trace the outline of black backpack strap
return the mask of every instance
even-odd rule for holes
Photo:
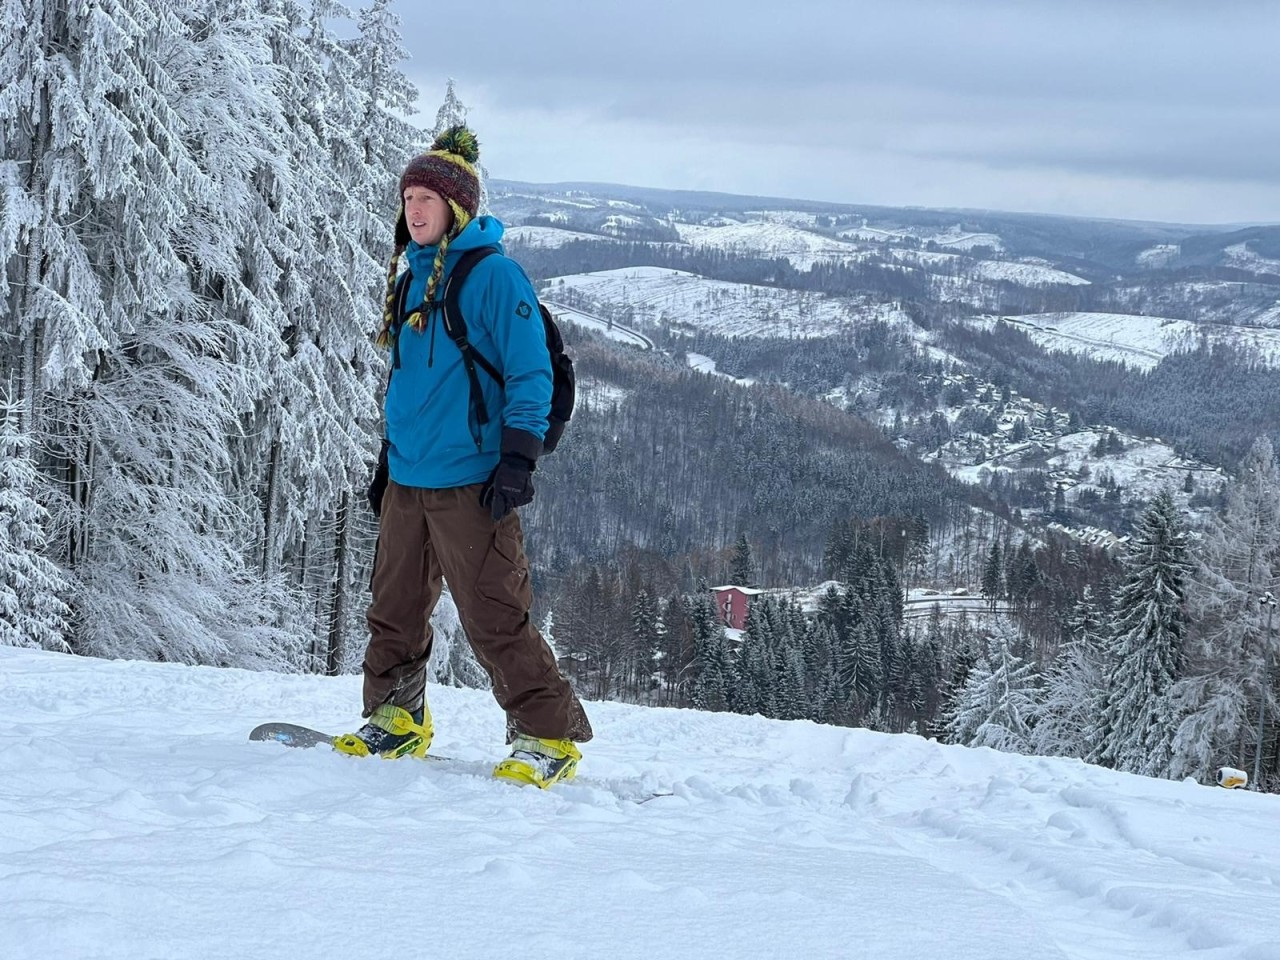
[[[498,253],[496,247],[484,247],[465,252],[454,265],[446,282],[443,300],[444,306],[444,325],[447,334],[459,349],[470,384],[471,399],[479,427],[488,424],[489,418],[476,368],[477,364],[501,386],[505,386],[505,377],[469,343],[466,320],[460,308],[459,301],[462,285],[477,264],[491,255]],[[478,429],[475,438],[478,448],[481,444]]]
[[[408,292],[413,279],[411,270],[405,270],[396,280],[392,300],[392,309],[393,323],[397,329],[392,338],[392,358],[387,383],[389,387],[391,377],[395,370],[401,366],[399,339],[400,329],[406,321],[405,309]]]
[[[392,299],[393,309],[393,325],[397,327],[402,326],[405,320],[404,312],[407,295],[412,279],[412,271],[405,271],[396,279]],[[391,338],[392,357],[389,366],[387,381],[384,387],[384,394],[388,391],[394,371],[400,366],[400,347],[399,338],[400,330],[396,329]],[[388,442],[385,438],[385,424],[384,427],[384,437],[382,441],[384,454]]]

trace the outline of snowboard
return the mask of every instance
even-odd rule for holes
[[[308,748],[324,745],[332,746],[335,736],[307,727],[291,723],[274,722],[258,725],[249,734],[250,741],[274,741],[289,747]]]
[[[324,746],[332,747],[335,736],[306,726],[285,722],[269,722],[258,725],[249,733],[249,740],[257,742],[276,742],[288,747],[306,749]],[[621,794],[616,788],[596,783],[580,776],[564,785],[577,784],[603,787],[622,799],[633,803],[642,804],[657,799],[675,795],[668,791],[649,791],[636,794]],[[454,767],[457,772],[482,775],[481,765],[464,763],[455,759],[435,754],[427,754],[423,759],[434,762],[442,767]],[[550,790],[558,790],[561,786],[555,785]]]

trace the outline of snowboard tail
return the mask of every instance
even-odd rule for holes
[[[324,745],[333,746],[334,736],[311,728],[292,723],[278,722],[269,722],[255,727],[249,734],[250,741],[274,741],[289,747],[308,748]]]

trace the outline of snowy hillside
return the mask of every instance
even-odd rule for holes
[[[821,261],[855,262],[880,257],[932,271],[941,270],[965,275],[980,281],[1003,281],[1026,286],[1065,285],[1087,285],[1090,281],[1053,267],[1044,261],[978,260],[958,254],[884,245],[909,239],[904,235],[867,228],[842,231],[836,238],[802,228],[805,215],[782,217],[779,212],[765,219],[714,225],[675,224],[682,240],[695,247],[712,248],[743,255],[786,258],[799,270],[806,270]],[[999,250],[999,240],[991,235],[954,232],[925,238],[940,247],[963,251],[986,245]],[[866,241],[860,245],[848,241],[856,239]]]
[[[531,225],[533,226],[517,226],[508,229],[505,235],[506,242],[521,244],[536,248],[545,247],[560,247],[573,241],[614,242],[613,238],[589,233],[554,227]]]
[[[1187,497],[1180,488],[1189,471],[1212,490],[1225,479],[1223,472],[1206,464],[1181,458],[1171,446],[1151,438],[1139,438],[1123,432],[1090,429],[1047,436],[1040,432],[1022,443],[1006,442],[993,448],[993,455],[979,464],[963,464],[957,459],[940,459],[952,475],[967,482],[976,482],[988,472],[1017,472],[1022,458],[1034,451],[1035,468],[1049,471],[1051,479],[1065,490],[1067,502],[1073,502],[1084,488],[1096,490],[1099,478],[1108,477],[1125,490],[1128,496],[1146,500],[1165,490],[1173,492],[1176,500],[1184,505]],[[1114,436],[1123,450],[1113,455],[1101,455],[1095,451],[1108,435]]]
[[[1213,341],[1229,342],[1254,352],[1273,365],[1280,364],[1280,330],[1221,325],[1203,325],[1181,320],[1148,316],[1095,313],[1062,313],[1005,317],[1005,322],[1029,335],[1034,342],[1048,349],[1077,352],[1099,359],[1118,360],[1142,369],[1154,367],[1163,357],[1177,350],[1194,348],[1201,335]],[[997,323],[993,317],[978,321],[988,327]]]
[[[632,267],[556,278],[547,288],[546,297],[560,302],[567,288],[599,307],[629,308],[653,322],[662,320],[715,331],[721,334],[758,337],[803,338],[829,335],[851,325],[872,320],[908,321],[891,305],[862,306],[856,300],[767,286],[710,280],[688,272],[656,267]]]
[[[834,238],[800,229],[787,223],[754,221],[724,226],[705,226],[679,223],[675,225],[682,240],[696,247],[712,248],[744,255],[787,258],[799,270],[807,270],[815,263],[827,260],[856,260],[866,256],[853,245]]]
[[[890,228],[879,228],[871,225],[864,219],[862,226],[843,229],[837,232],[839,236],[853,240],[862,240],[878,243],[899,243],[913,241],[926,244],[931,243],[948,249],[968,251],[978,247],[985,247],[997,251],[1004,250],[1004,243],[996,233],[966,231],[957,225],[942,231],[912,231]]]
[[[555,302],[544,298],[544,302],[558,323],[569,322],[600,334],[608,339],[646,350],[652,350],[654,346],[652,341],[642,334],[616,323]]]
[[[1280,260],[1261,256],[1252,250],[1247,241],[1224,248],[1224,253],[1229,264],[1252,272],[1264,274],[1280,275]]]
[[[955,254],[907,249],[890,249],[885,253],[896,262],[917,266],[927,271],[965,276],[982,281],[1001,281],[1032,287],[1055,285],[1073,286],[1088,285],[1089,281],[1070,273],[1056,269],[1042,262],[975,260]]]
[[[501,751],[501,717],[485,692],[436,688],[437,750],[462,762],[451,768],[417,761],[380,762],[246,742],[246,731],[260,720],[284,717],[334,730],[351,724],[360,681],[82,659],[0,647],[0,715],[6,731],[0,764],[0,955],[18,960],[54,957],[135,960],[201,958],[342,960],[382,956],[581,958],[839,958],[888,956],[926,960],[1280,959],[1280,798],[1118,774],[1070,761],[1026,758],[809,723],[606,704],[590,704],[598,738],[587,747],[581,781],[542,793],[492,781],[486,771]],[[652,791],[672,794],[640,804],[632,799]]]

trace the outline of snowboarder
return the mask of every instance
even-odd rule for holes
[[[400,180],[401,209],[396,223],[379,344],[390,348],[392,371],[385,399],[386,437],[368,497],[381,522],[368,615],[370,638],[363,665],[365,726],[334,739],[335,748],[350,755],[425,756],[434,732],[425,694],[425,672],[432,645],[431,613],[447,580],[469,641],[506,715],[511,755],[496,766],[494,776],[541,787],[572,777],[581,755],[576,745],[593,736],[585,711],[530,618],[532,591],[517,509],[534,499],[532,477],[546,428],[552,385],[550,358],[533,286],[515,261],[493,254],[477,264],[457,294],[472,349],[503,373],[505,387],[480,374],[484,405],[496,415],[480,423],[471,396],[471,378],[459,347],[444,333],[443,301],[452,268],[465,251],[500,245],[505,228],[495,217],[479,216],[478,143],[467,126],[454,126],[439,137],[429,151],[411,159]],[[398,297],[397,273],[402,254],[408,259],[407,291]]]

